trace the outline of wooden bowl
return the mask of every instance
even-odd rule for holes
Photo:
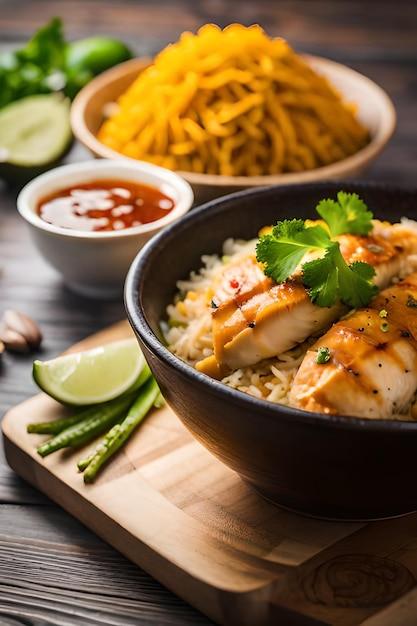
[[[314,207],[322,198],[335,197],[341,186],[339,181],[246,190],[210,202],[189,212],[184,218],[157,236],[138,254],[129,271],[125,287],[125,299],[128,318],[154,374],[169,405],[199,442],[263,496],[278,505],[306,515],[330,519],[367,520],[395,516],[417,510],[417,465],[414,458],[417,445],[417,422],[333,416],[298,410],[256,398],[231,388],[199,372],[169,352],[162,340],[160,322],[166,318],[166,307],[173,299],[177,281],[200,267],[202,254],[220,253],[223,241],[229,237],[248,239],[256,237],[260,227],[280,219],[315,217]],[[344,184],[342,189],[348,192],[357,192],[378,218],[398,221],[403,215],[417,219],[417,190],[398,190],[380,184],[350,181]]]
[[[197,204],[241,189],[253,187],[310,182],[329,179],[339,179],[356,178],[366,170],[383,150],[393,134],[396,124],[396,112],[391,100],[384,90],[367,77],[342,64],[316,56],[305,55],[316,71],[323,74],[344,97],[347,101],[357,103],[359,119],[370,131],[371,139],[370,143],[353,155],[330,165],[302,172],[263,176],[240,177],[178,172],[192,185]],[[96,139],[96,134],[104,119],[108,108],[145,68],[152,62],[151,58],[141,57],[118,65],[96,77],[79,92],[71,107],[71,123],[74,135],[95,157],[106,158],[120,158],[120,154],[104,145]]]

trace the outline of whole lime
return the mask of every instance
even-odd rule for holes
[[[65,69],[66,81],[65,92],[67,96],[73,99],[80,89],[90,81],[95,76],[119,63],[123,62],[132,58],[132,52],[124,43],[114,38],[102,36],[94,36],[88,38],[77,40],[67,45],[65,56]]]

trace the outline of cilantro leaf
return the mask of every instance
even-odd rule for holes
[[[16,51],[16,56],[24,63],[32,63],[46,73],[58,69],[63,69],[65,64],[65,51],[67,44],[64,37],[62,19],[58,17],[54,17],[47,25],[37,30],[33,36],[22,49]]]
[[[321,249],[329,246],[330,238],[328,232],[321,226],[306,227],[304,220],[283,220],[274,226],[270,235],[262,235],[256,247],[257,260],[265,264],[264,273],[277,282],[283,282],[296,270],[307,251],[317,248]]]
[[[64,38],[63,31],[63,24],[61,18],[55,17],[45,26],[36,31],[32,38],[21,48],[11,53],[6,52],[0,55],[0,108],[16,100],[35,94],[48,93],[62,89],[65,84],[65,63],[67,43]]]
[[[258,261],[264,264],[264,273],[278,283],[284,282],[300,268],[303,284],[307,287],[310,298],[317,306],[330,307],[338,300],[354,308],[366,306],[379,289],[372,282],[376,269],[364,262],[358,262],[348,265],[341,253],[339,243],[332,239],[338,235],[348,233],[366,236],[372,229],[372,214],[357,194],[350,194],[340,191],[337,195],[337,202],[330,199],[321,201],[317,207],[317,211],[328,226],[328,230],[320,225],[307,226],[305,220],[297,219],[280,221],[272,229],[271,233],[260,237],[256,247],[256,256]],[[323,252],[318,258],[302,263],[303,259],[308,252]]]
[[[319,306],[324,307],[332,306],[338,297],[347,305],[354,308],[359,308],[367,305],[371,299],[378,291],[378,287],[370,282],[375,274],[374,268],[369,264],[362,262],[356,262],[348,266],[341,253],[338,242],[331,242],[325,253],[324,257],[306,263],[302,265],[303,277],[303,282],[309,289],[309,294],[312,301]]]
[[[327,199],[320,201],[316,208],[317,212],[327,223],[332,237],[347,233],[367,236],[373,228],[372,221],[373,214],[368,210],[365,203],[359,198],[358,194],[340,191],[337,195],[337,201],[331,199]]]

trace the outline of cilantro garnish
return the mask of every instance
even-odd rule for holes
[[[340,191],[337,195],[337,201],[330,199],[321,200],[315,209],[328,225],[332,237],[347,233],[366,236],[371,232],[373,227],[372,222],[373,216],[362,199],[357,194]]]
[[[308,289],[309,296],[314,303],[322,307],[332,306],[339,299],[349,306],[356,308],[366,306],[374,295],[378,292],[378,288],[371,281],[375,274],[373,266],[364,262],[355,262],[348,266],[341,253],[339,243],[331,238],[344,234],[368,235],[372,228],[372,214],[358,195],[340,191],[337,195],[337,202],[333,200],[323,200],[317,205],[316,209],[328,227],[319,225],[307,226],[304,220],[298,219],[280,221],[273,228],[271,234],[261,235],[256,247],[256,255],[259,262],[264,263],[264,273],[278,283],[285,282],[296,270],[306,253],[310,251],[322,250],[324,255],[301,265],[303,283]]]
[[[329,361],[330,359],[330,351],[328,347],[319,347],[317,352],[316,363],[319,364],[323,364]]]

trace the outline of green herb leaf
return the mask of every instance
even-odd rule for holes
[[[62,20],[58,17],[54,17],[47,25],[37,30],[33,36],[22,49],[17,51],[16,55],[23,65],[25,63],[32,63],[45,72],[49,72],[51,68],[63,68],[65,59],[65,51],[67,44],[64,37]]]
[[[309,289],[309,294],[312,301],[319,306],[324,307],[332,306],[338,297],[343,302],[349,306],[355,308],[365,307],[378,292],[378,287],[370,282],[375,274],[374,268],[369,264],[362,262],[356,262],[348,266],[341,253],[337,242],[331,242],[325,253],[324,257],[303,264],[303,282]]]
[[[315,249],[325,249],[330,243],[329,233],[322,226],[314,226],[307,228],[304,221],[295,219],[278,222],[273,228],[271,233],[261,237],[256,247],[257,259],[266,264],[264,270],[265,274],[277,282],[284,282],[297,268],[308,250]]]
[[[328,347],[319,347],[318,350],[316,359],[316,363],[319,364],[323,364],[329,361],[330,359],[330,351]]]
[[[323,200],[317,205],[316,209],[319,214],[327,223],[332,237],[347,233],[367,236],[373,228],[372,221],[373,214],[367,210],[367,206],[357,194],[340,191],[337,195],[337,201],[330,199]]]
[[[316,209],[328,226],[328,230],[320,225],[306,226],[305,221],[300,219],[286,220],[277,223],[273,228],[271,233],[261,236],[256,247],[257,260],[264,264],[264,274],[281,284],[295,273],[297,269],[301,268],[303,284],[308,288],[309,295],[314,303],[322,307],[332,306],[338,299],[350,306],[356,308],[366,306],[379,289],[371,282],[376,270],[366,262],[356,262],[349,266],[341,254],[339,243],[331,238],[346,233],[366,235],[372,230],[372,214],[357,194],[349,194],[341,191],[337,195],[338,202],[331,200],[324,200],[319,203]],[[322,251],[322,255],[315,259],[301,264],[306,253]]]
[[[0,107],[27,96],[61,91],[72,100],[81,88],[97,74],[114,65],[132,57],[133,53],[121,42],[113,38],[102,36],[95,36],[69,43],[65,40],[62,18],[54,17],[43,27],[37,30],[32,37],[20,50],[0,54]]]

